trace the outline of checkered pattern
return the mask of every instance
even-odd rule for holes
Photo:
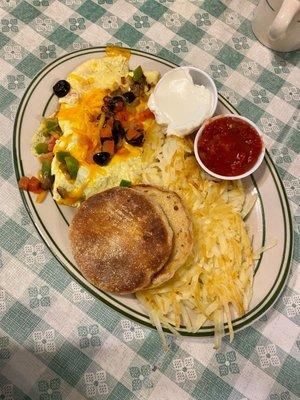
[[[296,272],[299,259],[300,212],[299,155],[300,151],[299,82],[299,53],[275,54],[256,41],[251,30],[251,19],[257,0],[190,0],[26,0],[0,0],[0,116],[1,120],[0,141],[0,399],[79,399],[92,398],[114,400],[144,399],[155,400],[211,400],[222,399],[285,400],[296,399],[300,394],[298,362],[300,343],[298,336],[300,315],[299,279]],[[12,127],[18,104],[27,85],[43,66],[67,52],[105,43],[117,43],[153,53],[179,64],[193,64],[205,70],[214,78],[220,93],[244,115],[257,123],[265,134],[267,145],[284,183],[295,218],[295,250],[292,272],[285,292],[273,308],[257,323],[237,334],[232,344],[225,339],[219,352],[213,350],[211,339],[175,341],[169,336],[170,351],[164,354],[156,332],[131,322],[93,298],[73,281],[44,246],[26,214],[18,194],[12,164]]]

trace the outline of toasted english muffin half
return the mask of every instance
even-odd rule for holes
[[[71,222],[70,229],[71,248],[79,269],[85,278],[96,287],[105,291],[123,294],[130,293],[149,287],[154,276],[162,269],[172,253],[173,245],[173,232],[166,216],[161,207],[148,196],[140,191],[129,188],[116,187],[97,194],[87,199],[81,206]]]
[[[172,278],[177,270],[186,262],[192,250],[194,242],[193,239],[193,235],[192,224],[185,208],[180,198],[176,193],[162,189],[163,188],[147,185],[138,185],[133,187],[134,189],[147,195],[154,201],[159,204],[167,217],[174,234],[174,243],[172,252],[170,258],[160,271],[153,277],[150,288],[152,288],[160,285]]]

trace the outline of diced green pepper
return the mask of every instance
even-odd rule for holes
[[[119,186],[122,187],[131,187],[132,184],[131,181],[125,180],[122,179],[120,182]]]
[[[52,131],[53,133],[53,131],[59,134],[60,136],[62,133],[62,132],[57,119],[50,119],[44,118],[44,122],[43,133],[44,136],[49,136]]]
[[[45,124],[45,129],[50,130],[55,130],[59,127],[57,119],[46,119],[44,120]]]
[[[67,151],[60,151],[56,153],[57,160],[61,162],[64,162],[66,157],[70,156],[70,153]]]
[[[67,168],[68,171],[72,179],[75,179],[77,175],[79,167],[79,163],[78,162],[75,158],[71,156],[67,156],[66,158],[65,156],[65,161]]]
[[[49,190],[53,187],[52,186],[54,180],[54,176],[51,176],[51,161],[47,160],[43,160],[42,163],[40,174],[41,186],[43,190]]]
[[[138,83],[140,83],[141,82],[143,77],[144,77],[144,74],[142,69],[141,66],[139,66],[134,70],[133,75],[133,80]]]
[[[43,177],[47,177],[47,178],[51,177],[51,162],[50,162],[47,160],[43,160],[42,163],[41,169],[41,173]]]
[[[35,147],[35,150],[37,154],[43,154],[48,152],[48,144],[46,143],[40,142],[42,143],[38,143]]]

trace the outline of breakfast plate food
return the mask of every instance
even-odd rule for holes
[[[293,243],[290,212],[283,186],[268,153],[263,157],[261,144],[261,167],[243,180],[222,180],[212,177],[201,169],[194,154],[194,136],[191,131],[214,114],[237,114],[231,121],[238,122],[237,111],[222,97],[216,98],[201,86],[196,87],[185,69],[176,72],[176,77],[186,92],[186,98],[197,101],[203,106],[201,117],[193,119],[193,107],[178,106],[165,96],[166,90],[172,90],[173,80],[159,80],[161,76],[173,76],[175,65],[158,57],[135,50],[98,47],[83,50],[63,56],[47,66],[32,82],[22,99],[16,118],[14,132],[14,159],[16,175],[22,189],[21,195],[28,212],[46,244],[65,269],[90,293],[124,315],[142,324],[157,328],[163,337],[162,330],[193,336],[215,336],[215,345],[219,346],[221,337],[248,326],[272,306],[284,288],[289,270]],[[188,125],[183,126],[182,111],[191,113]]]

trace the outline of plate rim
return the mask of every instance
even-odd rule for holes
[[[284,224],[284,246],[282,254],[282,259],[278,274],[271,288],[264,298],[251,310],[243,316],[232,320],[235,332],[247,327],[260,318],[277,301],[285,287],[291,269],[294,240],[294,236],[291,212],[289,202],[281,178],[267,150],[265,160],[277,191],[281,207]],[[23,109],[23,115],[30,97],[25,101],[26,96],[32,87],[37,87],[44,77],[44,71],[48,73],[57,66],[71,59],[82,55],[98,53],[102,54],[105,50],[106,46],[99,46],[78,50],[64,54],[45,66],[35,77],[26,88],[20,101],[15,118],[13,130],[13,162],[15,174],[17,182],[21,175],[19,168],[23,171],[22,159],[17,157],[20,147],[17,141],[21,136],[18,131],[18,124],[21,111]],[[27,201],[30,200],[31,206],[35,209],[31,195],[27,193],[20,191],[21,198],[28,214],[39,235],[51,253],[63,268],[91,295],[119,313],[137,322],[153,329],[157,329],[150,321],[142,321],[129,313],[119,308],[97,293],[93,293],[84,277],[79,278],[55,253],[48,241],[50,240],[53,244],[53,239],[43,224],[37,211],[34,216]],[[140,50],[122,47],[129,50],[134,54],[159,62],[172,68],[178,65],[163,58]],[[195,333],[180,330],[180,334],[186,336],[198,337],[213,336],[214,332],[213,325],[203,327],[203,329]],[[218,93],[219,99],[222,103],[239,115],[238,110],[226,99]],[[278,278],[284,268],[278,287],[274,290]],[[262,305],[267,297],[269,298],[257,313],[254,311]],[[52,97],[51,95],[42,112],[44,112]],[[290,242],[287,249],[286,241],[288,233]],[[112,299],[123,307],[130,308],[121,304],[118,300]],[[35,219],[36,217],[43,228],[39,227]],[[225,333],[228,333],[227,322],[225,325]],[[140,315],[144,318],[145,316],[134,310],[134,312]],[[255,313],[248,318],[246,314]],[[19,131],[23,125],[20,122]],[[256,186],[254,178],[251,177],[253,182]],[[167,333],[170,330],[164,328]],[[106,295],[104,291],[99,291]],[[263,203],[261,203],[263,212]]]

